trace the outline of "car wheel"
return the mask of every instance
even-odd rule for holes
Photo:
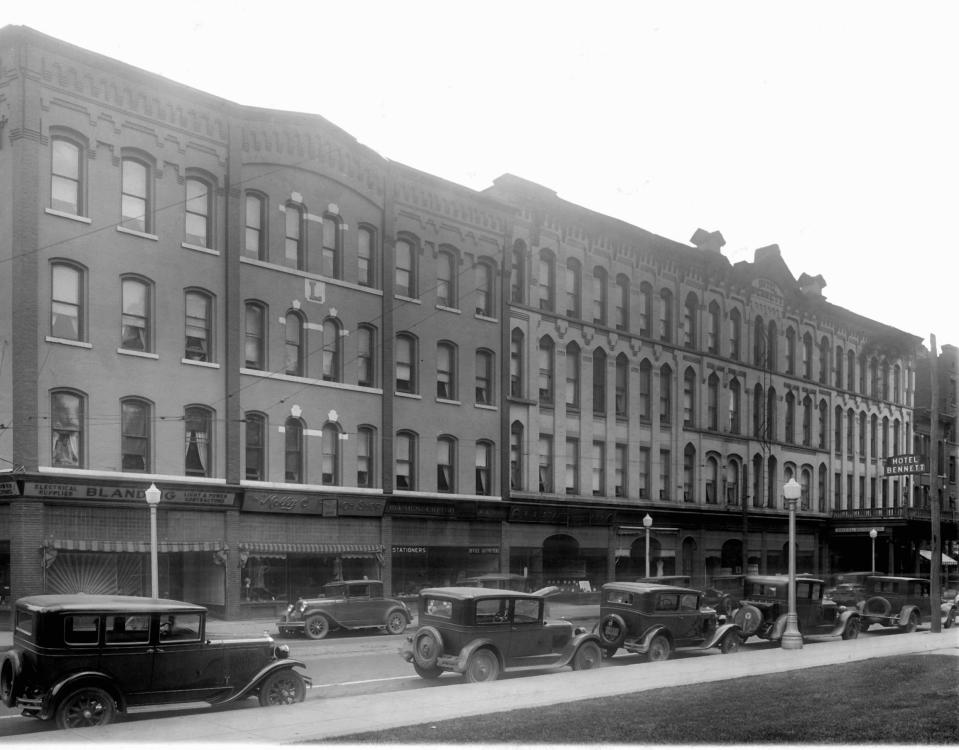
[[[442,643],[438,634],[430,629],[419,631],[414,637],[413,642],[413,655],[415,665],[425,670],[431,670],[436,667],[436,663],[439,656],[442,651]]]
[[[607,648],[618,649],[623,643],[627,634],[627,630],[625,622],[621,616],[617,614],[609,614],[599,623],[598,634],[603,646]]]
[[[651,641],[647,655],[649,661],[654,662],[667,660],[671,652],[671,647],[668,639],[662,635],[657,635]]]
[[[413,665],[414,669],[418,676],[424,679],[434,679],[440,676],[444,670],[437,666],[429,667],[422,667],[414,661]]]
[[[732,630],[725,635],[721,642],[720,649],[722,654],[734,653],[739,651],[743,643],[743,639],[742,635],[734,630]]]
[[[590,641],[582,644],[577,650],[573,658],[572,667],[575,670],[586,670],[595,668],[601,665],[602,657],[602,653],[600,647],[595,643]]]
[[[262,683],[259,690],[259,702],[261,706],[286,705],[301,702],[305,699],[305,685],[301,676],[292,670],[287,669],[270,674]]]
[[[330,630],[329,620],[324,615],[314,615],[306,620],[304,633],[311,639],[318,640],[325,638],[329,634]]]
[[[919,622],[919,615],[914,611],[910,613],[910,614],[906,624],[904,628],[905,632],[909,633],[914,632],[918,628]]]
[[[113,721],[116,712],[114,700],[110,694],[104,689],[90,686],[78,689],[66,696],[58,705],[55,712],[55,718],[58,728],[66,729],[107,725]]]
[[[405,615],[397,610],[388,615],[386,622],[386,629],[390,634],[397,635],[404,632],[408,623]]]
[[[841,635],[842,640],[849,640],[858,638],[859,633],[862,628],[857,619],[859,618],[851,617],[847,620]]]
[[[16,703],[16,698],[19,691],[17,683],[17,671],[14,662],[9,658],[5,660],[0,668],[0,703],[8,707],[13,707]]]
[[[733,620],[741,629],[745,638],[754,635],[758,630],[763,620],[762,614],[756,606],[749,604],[745,604],[733,613]]]
[[[490,649],[484,648],[476,650],[470,657],[464,674],[467,682],[473,683],[494,681],[498,678],[500,669],[497,656]]]

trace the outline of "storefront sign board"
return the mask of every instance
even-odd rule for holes
[[[0,497],[18,497],[20,494],[16,481],[10,481],[4,480],[0,482]]]
[[[25,482],[24,496],[45,499],[68,499],[98,501],[134,501],[145,502],[145,487],[84,485],[60,482]],[[161,489],[161,504],[166,502],[205,506],[233,506],[236,493],[225,491],[175,488],[177,489]]]

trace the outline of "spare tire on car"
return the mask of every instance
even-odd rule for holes
[[[604,647],[608,649],[617,649],[622,646],[625,640],[627,632],[626,624],[623,618],[617,614],[609,614],[599,623],[598,632],[599,637]]]
[[[762,614],[757,606],[750,604],[742,604],[739,609],[734,612],[733,617],[733,621],[739,626],[743,633],[744,637],[748,637],[754,635],[758,630],[764,619]]]
[[[892,606],[888,599],[881,596],[874,596],[866,600],[863,608],[865,613],[869,615],[882,616],[888,616],[892,611]]]

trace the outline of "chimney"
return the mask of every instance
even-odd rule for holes
[[[708,252],[721,253],[721,249],[725,245],[725,241],[722,235],[719,231],[708,232],[700,228],[698,228],[690,240],[692,244],[701,250]]]
[[[812,277],[805,273],[802,273],[798,280],[800,291],[807,296],[823,297],[823,290],[826,285],[824,278],[820,275]]]

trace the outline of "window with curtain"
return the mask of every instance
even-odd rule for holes
[[[121,403],[121,464],[123,472],[149,472],[151,467],[150,456],[151,410],[149,403],[138,399],[124,399]]]
[[[719,390],[719,378],[715,373],[711,373],[707,380],[707,429],[715,431],[719,429],[718,420]]]
[[[193,361],[209,362],[213,361],[211,346],[212,302],[209,294],[199,291],[187,291],[185,297],[185,347],[184,358]]]
[[[741,389],[738,379],[734,377],[729,381],[729,431],[734,434],[740,434],[741,430],[741,402],[742,398]]]
[[[147,352],[151,351],[150,322],[150,286],[145,282],[137,279],[125,278],[122,283],[121,348],[134,351]]]
[[[211,430],[213,422],[211,411],[205,407],[193,406],[185,409],[185,472],[187,476],[207,477],[212,476],[211,453]]]
[[[660,449],[659,480],[659,500],[668,500],[672,499],[671,460],[671,451],[666,449]]]
[[[695,371],[691,368],[687,368],[684,374],[683,383],[683,420],[684,426],[689,427],[695,426],[696,420],[696,383],[697,379]]]
[[[85,210],[83,205],[84,189],[84,164],[83,157],[84,149],[80,142],[61,136],[51,138],[51,191],[50,208],[73,215],[83,215]]]
[[[592,484],[591,488],[593,496],[605,496],[605,443],[594,441],[592,448]]]
[[[522,331],[517,328],[511,332],[510,349],[510,358],[509,369],[510,387],[509,396],[519,398],[523,397],[523,359],[524,337]]]
[[[285,450],[285,468],[284,481],[291,483],[301,483],[305,482],[304,467],[304,426],[302,420],[291,417],[286,420],[284,428]]]
[[[83,340],[85,320],[84,310],[85,306],[83,290],[83,272],[78,266],[62,263],[54,263],[51,267],[52,282],[51,303],[51,336],[58,338],[75,341]]]
[[[84,398],[75,392],[57,391],[51,394],[51,411],[52,465],[56,467],[69,467],[78,468],[83,465],[83,450]]]
[[[640,499],[649,499],[650,495],[651,450],[647,447],[640,447],[639,452],[639,495]]]
[[[663,365],[660,371],[660,423],[663,425],[670,425],[672,413],[672,369],[667,365]]]
[[[615,447],[614,464],[614,493],[615,497],[626,497],[627,491],[627,446],[623,444],[617,444]]]
[[[244,417],[245,435],[245,479],[255,481],[262,481],[266,479],[265,463],[266,451],[266,417],[260,413],[247,412]]]
[[[651,363],[645,359],[640,363],[639,409],[641,422],[651,422],[651,398],[652,368]]]

